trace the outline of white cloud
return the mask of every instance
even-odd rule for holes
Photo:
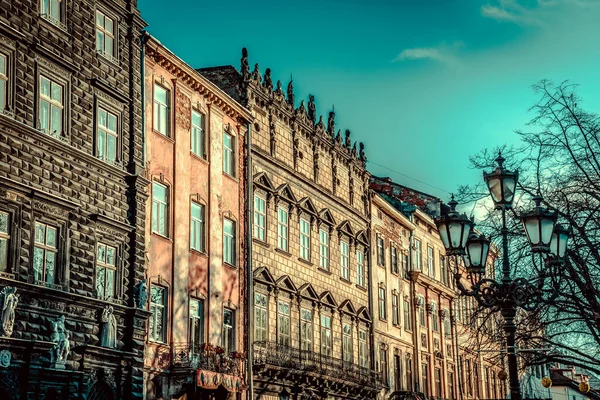
[[[539,26],[544,25],[553,13],[563,11],[571,7],[575,7],[589,9],[600,5],[600,0],[539,0],[535,1],[527,0],[496,0],[481,7],[481,14],[485,17],[493,19],[502,22],[514,23],[523,26]]]
[[[391,62],[397,62],[407,60],[411,60],[428,59],[448,64],[453,64],[459,61],[456,53],[459,48],[465,45],[461,42],[454,42],[449,45],[444,43],[433,47],[425,47],[405,49],[394,58]]]

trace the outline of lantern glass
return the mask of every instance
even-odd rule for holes
[[[501,180],[498,178],[492,178],[487,181],[488,188],[491,195],[493,199],[494,203],[498,203],[502,202],[502,187]]]
[[[540,241],[540,237],[539,220],[536,218],[529,218],[524,221],[524,225],[528,239],[532,245],[538,245]]]
[[[463,243],[462,236],[464,230],[463,225],[458,221],[453,221],[449,223],[449,241],[452,247],[456,248],[461,247]]]
[[[503,182],[503,201],[506,203],[512,203],[513,200],[516,187],[516,180],[512,177],[506,176],[508,177],[504,177]]]
[[[550,218],[542,218],[541,221],[540,234],[541,232],[541,244],[547,246],[549,245],[551,240],[554,229],[555,224],[555,220]]]
[[[569,237],[568,233],[565,232],[558,235],[559,236],[558,255],[560,258],[564,258],[564,257],[566,253],[567,245]]]
[[[439,222],[438,225],[438,229],[440,236],[440,237],[445,248],[449,248],[450,244],[447,231],[447,224],[444,222]]]
[[[467,223],[463,225],[462,239],[461,248],[465,248],[467,246],[467,242],[469,237],[469,232],[471,231],[473,224],[471,223]]]
[[[556,224],[552,237],[550,245],[550,255],[554,257],[564,258],[566,251],[568,241],[569,237],[569,231],[559,224]]]
[[[481,267],[481,260],[482,256],[483,248],[482,244],[478,241],[472,241],[467,244],[467,253],[472,265],[475,267]]]

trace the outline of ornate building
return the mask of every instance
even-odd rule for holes
[[[145,105],[148,164],[146,176],[150,183],[151,200],[147,206],[146,237],[151,314],[145,360],[147,399],[172,399],[187,395],[187,399],[224,399],[234,392],[240,398],[245,387],[244,374],[244,326],[246,303],[246,217],[244,212],[247,208],[246,163],[246,133],[252,118],[251,113],[207,79],[182,61],[151,36],[146,42],[145,75]]]
[[[358,399],[373,398],[379,389],[372,363],[372,324],[369,301],[369,219],[368,178],[364,145],[351,142],[350,131],[336,130],[335,112],[329,112],[326,124],[317,114],[313,95],[308,103],[295,101],[292,81],[284,92],[281,82],[273,83],[270,68],[261,76],[258,65],[250,72],[247,51],[243,49],[240,72],[231,66],[202,69],[202,73],[238,99],[251,110],[255,119],[251,135],[253,194],[252,262],[254,277],[254,300],[253,343],[254,398],[263,400],[284,398],[303,399]]]
[[[148,182],[143,175],[144,157],[140,110],[142,105],[140,80],[141,54],[139,32],[144,26],[134,0],[85,2],[68,0],[13,0],[0,6],[0,294],[2,328],[0,332],[0,399],[74,399],[143,398],[143,378],[144,330],[149,313],[143,309],[147,300],[144,273],[144,236],[146,189]]]

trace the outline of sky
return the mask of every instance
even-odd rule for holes
[[[149,25],[147,30],[167,47],[193,67],[232,65],[239,69],[242,46],[248,48],[250,67],[259,62],[261,73],[271,67],[274,82],[281,80],[285,89],[292,73],[297,103],[313,94],[319,115],[325,116],[335,106],[337,128],[351,131],[353,140],[365,142],[369,171],[376,176],[388,176],[397,182],[447,200],[458,185],[475,183],[482,178],[481,171],[469,168],[469,157],[483,149],[519,142],[514,130],[522,128],[533,116],[528,110],[538,98],[531,89],[532,85],[545,78],[560,82],[568,80],[579,85],[580,108],[600,113],[600,0],[342,0],[266,1],[138,0],[142,16]]]

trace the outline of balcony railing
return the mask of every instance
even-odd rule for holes
[[[171,347],[165,347],[159,350],[161,362],[163,368],[176,368],[202,370],[236,376],[240,377],[242,372],[242,360],[239,353],[223,353],[221,348],[208,345],[195,346],[188,343],[174,343]]]
[[[368,368],[336,358],[311,351],[303,350],[297,348],[268,341],[261,342],[255,342],[253,346],[254,356],[254,364],[258,366],[275,366],[300,372],[313,373],[318,375],[352,382],[361,385],[371,387],[376,387],[380,386],[378,374]]]

